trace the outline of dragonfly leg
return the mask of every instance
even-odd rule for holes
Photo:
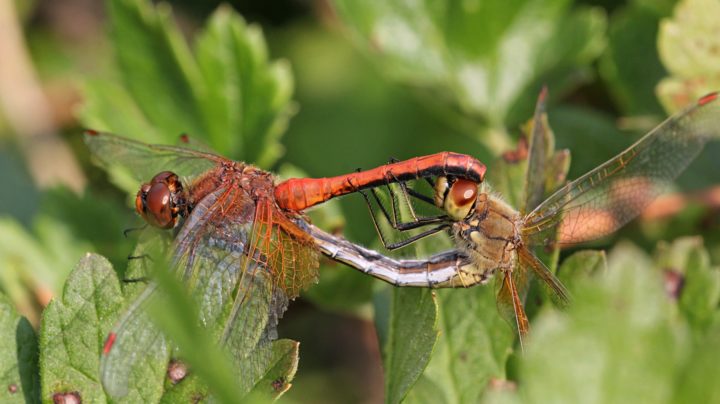
[[[123,235],[126,239],[130,233],[133,232],[143,230],[149,225],[146,223],[142,226],[138,227],[130,228],[123,230]]]
[[[141,277],[137,278],[123,278],[122,281],[124,283],[130,284],[131,283],[146,283],[150,281],[151,280],[147,277]]]
[[[413,190],[408,188],[404,182],[399,180],[393,175],[392,181],[399,183],[402,188],[405,201],[410,209],[413,220],[404,223],[400,218],[400,214],[397,209],[395,193],[390,186],[390,181],[386,184],[391,200],[392,216],[391,216],[379,197],[375,188],[371,188],[371,193],[381,212],[393,228],[400,231],[405,231],[410,230],[430,224],[447,222],[451,219],[445,214],[434,216],[418,218],[415,214],[409,199],[408,194],[433,204],[432,199]],[[365,198],[366,203],[373,215],[372,206],[364,191],[359,191]]]
[[[394,243],[388,244],[383,240],[384,247],[389,250],[393,250],[401,248],[406,246],[412,243],[428,236],[439,232],[447,229],[452,225],[448,223],[443,223],[435,227],[401,241]]]
[[[406,231],[433,224],[441,224],[438,226],[402,241],[395,243],[389,243],[379,225],[375,216],[370,200],[365,191],[358,191],[363,197],[368,207],[373,225],[384,247],[389,250],[397,249],[405,246],[420,239],[448,228],[450,224],[446,215],[431,217],[417,219],[417,222],[398,223],[393,220],[374,192],[373,195],[382,213],[390,223],[393,228],[400,231]]]
[[[143,254],[139,255],[128,255],[127,259],[130,260],[143,259],[147,259],[151,261],[153,261],[151,256],[148,254]]]

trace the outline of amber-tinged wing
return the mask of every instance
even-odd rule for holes
[[[199,323],[229,350],[239,372],[237,378],[243,391],[249,391],[266,371],[271,352],[271,341],[277,337],[275,329],[279,318],[287,307],[288,293],[294,293],[294,289],[284,289],[276,275],[282,271],[301,270],[300,266],[312,267],[307,273],[318,270],[316,256],[301,247],[305,246],[289,236],[269,215],[259,216],[258,211],[269,210],[267,201],[256,201],[240,187],[229,186],[212,191],[194,209],[175,238],[172,266],[187,287],[198,305]],[[169,351],[164,337],[149,321],[144,309],[148,304],[172,304],[163,300],[162,294],[156,292],[152,284],[116,328],[114,342],[108,349],[102,362],[102,382],[114,398],[122,397],[135,389],[130,383],[138,379],[133,375],[150,370]],[[294,268],[271,268],[281,262],[293,262]]]
[[[217,165],[226,159],[211,153],[199,151],[183,147],[162,145],[151,145],[107,133],[89,130],[84,133],[84,139],[94,158],[105,168],[116,166],[122,167],[130,172],[137,181],[147,181],[155,175],[162,171],[172,171],[183,177],[193,177]]]
[[[529,331],[529,322],[522,303],[525,292],[518,290],[518,283],[526,288],[527,284],[526,272],[524,268],[518,267],[516,271],[505,271],[497,275],[496,281],[496,295],[498,311],[508,324],[518,333],[521,349],[524,349],[524,341]]]
[[[560,281],[547,267],[543,262],[539,259],[525,246],[520,246],[517,251],[519,260],[519,265],[524,271],[531,270],[533,275],[543,282],[544,285],[551,290],[553,297],[554,295],[561,304],[567,304],[570,299],[570,295],[566,288]]]
[[[523,231],[526,240],[537,239],[544,231],[558,225],[558,236],[560,244],[573,244],[598,238],[613,232],[639,214],[647,205],[667,188],[673,179],[677,177],[701,151],[707,141],[720,138],[720,101],[716,92],[701,99],[694,105],[668,119],[619,155],[558,190],[525,217],[525,227]]]

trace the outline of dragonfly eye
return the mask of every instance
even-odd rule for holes
[[[143,184],[136,197],[136,211],[149,223],[154,226],[162,228],[172,228],[176,224],[178,215],[181,209],[177,205],[178,195],[182,193],[182,186],[178,179],[177,175],[171,172],[162,172],[157,175],[147,184]]]
[[[445,197],[443,207],[444,209],[450,217],[456,220],[464,220],[471,212],[471,210],[475,203],[478,192],[478,184],[472,181],[463,179],[458,179],[450,185],[449,191]]]

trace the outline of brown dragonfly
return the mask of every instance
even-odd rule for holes
[[[720,103],[718,93],[711,93],[665,121],[615,157],[561,188],[544,200],[535,193],[527,196],[539,202],[530,204],[531,210],[526,213],[519,212],[480,182],[471,179],[442,175],[425,177],[433,179],[434,196],[420,195],[399,181],[405,198],[413,197],[441,208],[444,213],[434,217],[415,217],[406,223],[399,220],[394,204],[391,214],[374,194],[382,213],[396,230],[403,231],[426,228],[423,232],[397,243],[387,243],[376,223],[376,227],[386,248],[393,250],[440,231],[448,231],[455,241],[456,249],[424,259],[397,260],[326,233],[307,223],[300,224],[304,231],[312,236],[324,254],[368,274],[396,285],[434,288],[453,287],[467,287],[487,282],[492,275],[499,273],[497,299],[500,312],[518,330],[521,344],[530,327],[522,302],[528,271],[550,288],[561,302],[567,302],[570,296],[562,284],[533,252],[535,246],[545,247],[549,242],[565,245],[581,243],[610,234],[641,213],[644,208],[667,189],[670,184],[700,152],[708,141],[720,138]],[[323,189],[310,179],[302,179],[306,192],[296,191],[304,195],[304,200],[315,200],[314,190]],[[538,154],[531,152],[543,148],[530,146],[530,173],[536,173]],[[545,91],[538,102],[534,128],[540,128],[539,118],[544,108]]]

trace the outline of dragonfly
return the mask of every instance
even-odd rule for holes
[[[411,197],[434,205],[444,213],[433,217],[415,217],[402,223],[395,207],[395,196],[391,196],[392,210],[384,208],[374,188],[370,188],[383,216],[398,231],[427,229],[398,243],[387,243],[373,213],[371,216],[383,244],[389,250],[402,248],[420,239],[442,231],[448,232],[455,241],[455,249],[423,259],[395,259],[327,233],[307,223],[299,224],[311,236],[325,255],[394,285],[435,288],[450,287],[468,287],[485,283],[497,273],[497,302],[500,313],[518,332],[521,349],[529,330],[529,322],[522,302],[528,283],[528,275],[538,277],[560,304],[568,304],[570,297],[565,287],[534,252],[535,247],[547,247],[550,242],[560,246],[574,245],[603,237],[617,230],[635,217],[658,196],[667,190],[672,181],[694,160],[708,141],[720,138],[720,102],[718,93],[711,93],[701,98],[689,107],[669,118],[618,155],[557,190],[544,200],[531,183],[528,188],[529,212],[521,212],[509,205],[482,181],[443,175],[425,177],[433,186],[433,196],[421,195],[400,181],[401,192],[408,201]],[[295,179],[295,192],[304,195],[302,199],[312,201],[324,198],[328,193],[321,193],[323,180]],[[541,146],[533,145],[531,140],[529,160],[531,174],[542,172],[536,168],[542,165]],[[538,102],[534,120],[534,132],[540,131],[546,94],[543,90]],[[535,133],[532,138],[542,139],[541,133]],[[543,182],[529,178],[529,182]],[[364,194],[369,206],[371,200]],[[275,189],[284,189],[282,184]]]
[[[393,182],[436,175],[451,176],[481,183],[486,167],[475,158],[455,153],[444,152],[387,165],[375,169],[314,181],[323,186],[312,191],[324,195],[320,200],[306,199],[303,192],[311,188],[291,186],[292,182],[278,187],[272,174],[249,164],[228,159],[211,152],[180,146],[151,145],[103,132],[87,131],[84,138],[96,162],[107,168],[122,166],[141,184],[135,198],[135,210],[150,226],[170,232],[173,240],[169,248],[171,270],[184,282],[199,307],[199,321],[219,342],[234,353],[242,389],[247,392],[261,376],[270,356],[270,342],[277,337],[276,326],[290,301],[298,296],[300,291],[317,281],[318,254],[321,250],[307,230],[307,219],[301,210],[327,199]],[[166,304],[156,284],[150,283],[134,300],[107,337],[101,356],[101,379],[106,392],[113,398],[134,399],[133,381],[153,372],[159,362],[168,364],[173,347],[153,324],[146,311],[147,306]]]

